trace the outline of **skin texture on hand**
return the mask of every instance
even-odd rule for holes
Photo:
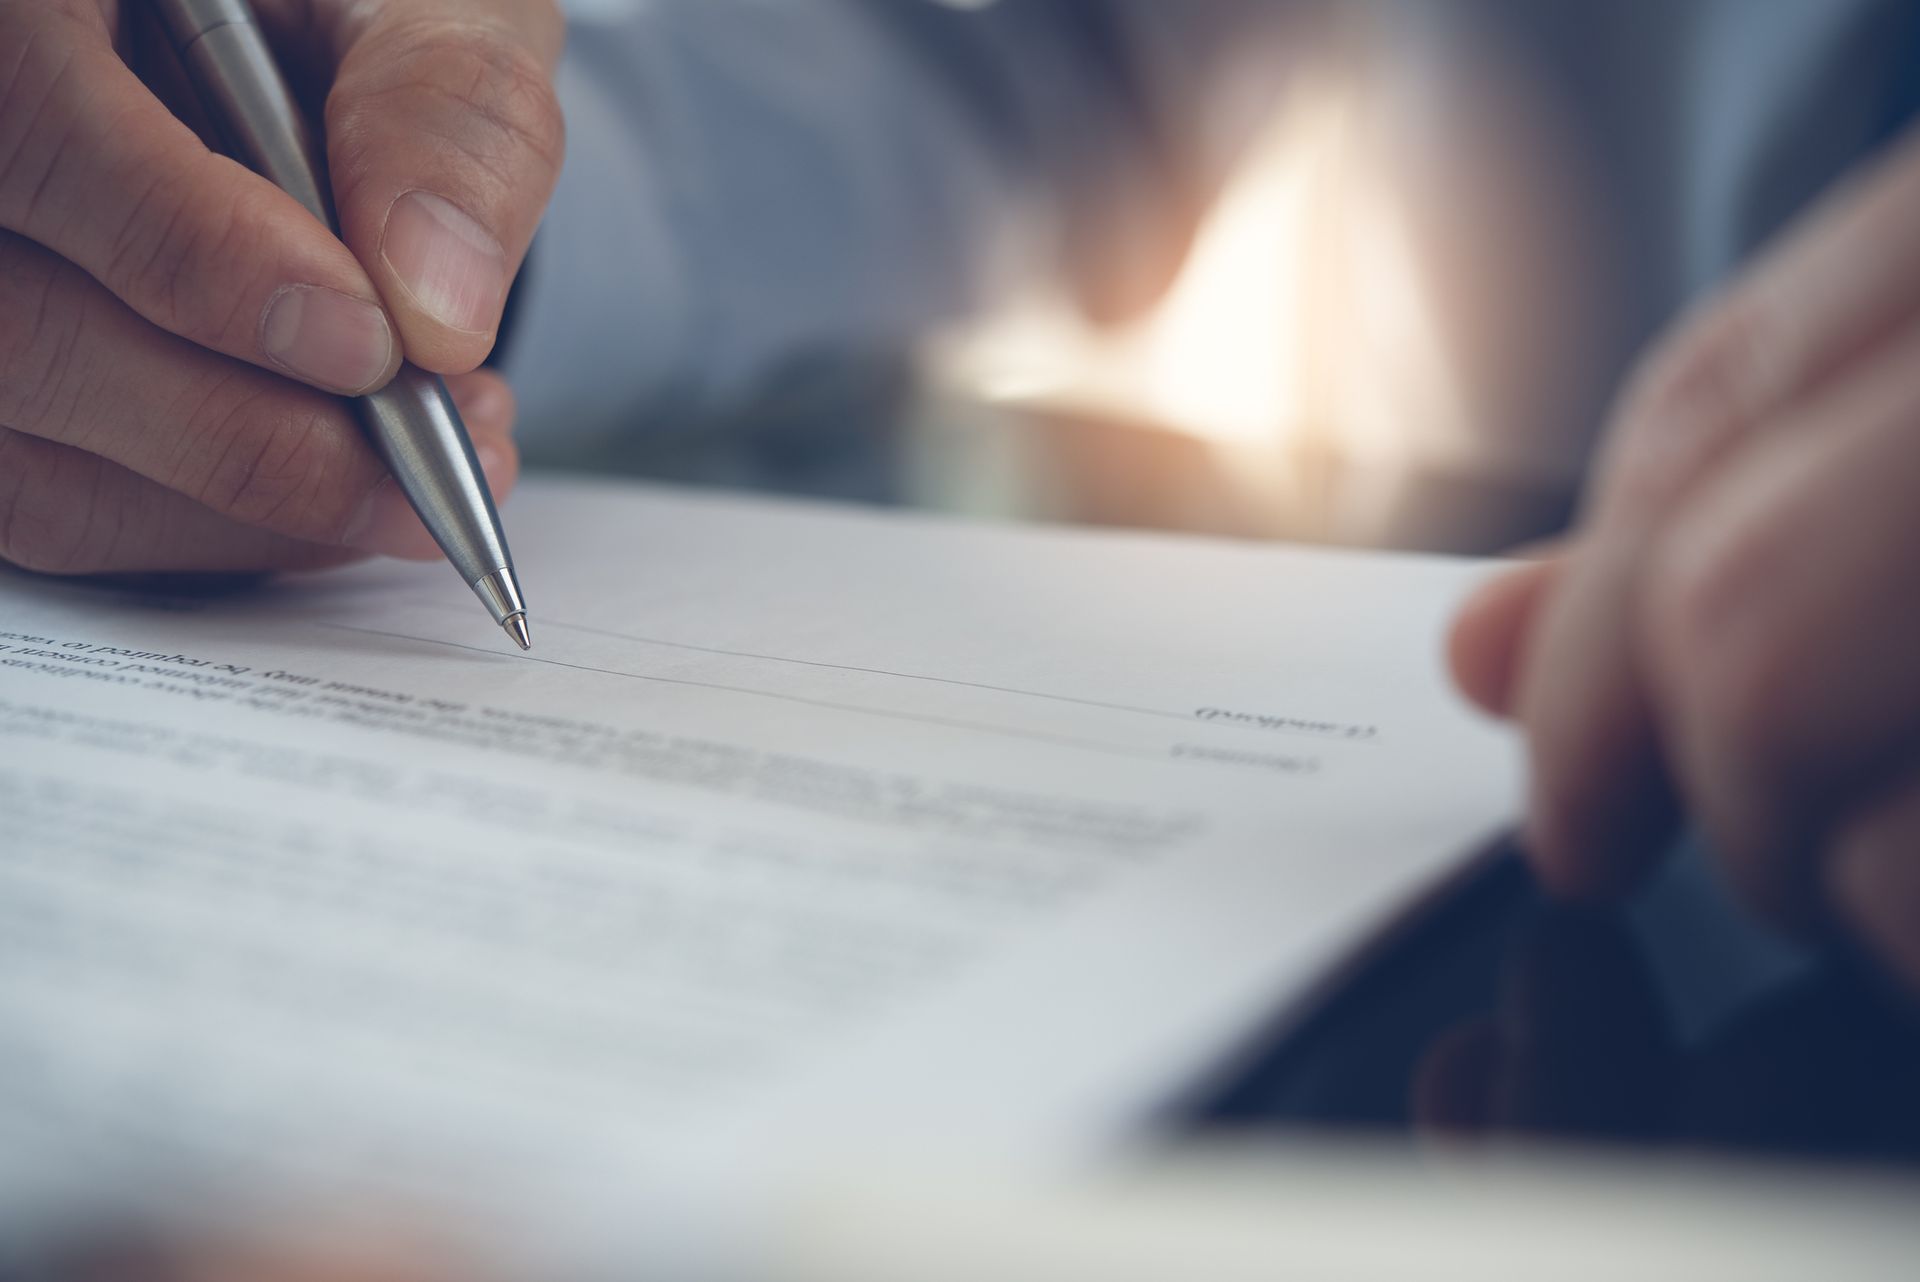
[[[1914,138],[1818,207],[1775,249],[1658,346],[1622,399],[1577,538],[1563,553],[1488,586],[1460,615],[1451,645],[1455,674],[1470,697],[1524,729],[1533,767],[1527,844],[1544,881],[1567,895],[1603,895],[1633,885],[1684,809],[1718,853],[1730,881],[1759,911],[1797,930],[1852,929],[1893,970],[1920,986],[1920,574],[1920,235],[1920,138]]]
[[[565,28],[552,0],[264,0],[255,5],[278,51],[323,118],[341,232],[338,238],[272,185],[207,147],[205,124],[146,6],[117,0],[0,0],[0,561],[48,573],[274,570],[326,566],[370,552],[425,558],[438,555],[338,397],[381,387],[405,359],[448,376],[497,497],[516,477],[512,396],[495,376],[477,370],[493,344],[505,298],[559,172],[564,131],[550,83]]]

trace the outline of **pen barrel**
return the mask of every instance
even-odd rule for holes
[[[524,609],[498,517],[467,431],[443,379],[407,363],[384,389],[355,401],[360,422],[396,480],[445,555],[499,621]],[[290,195],[337,236],[339,230],[323,153],[245,0],[153,0],[157,10],[234,157]]]
[[[153,4],[172,31],[176,41],[183,46],[214,26],[252,21],[249,0],[153,0]]]
[[[338,226],[326,180],[327,165],[312,131],[289,90],[262,32],[241,0],[155,0],[181,58],[233,156],[286,192],[337,235]]]
[[[504,569],[511,584],[512,562],[501,534],[496,511],[470,440],[442,378],[406,364],[387,386],[354,402],[363,427],[424,524],[461,575],[477,591],[482,580]]]

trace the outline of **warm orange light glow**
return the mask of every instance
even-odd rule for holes
[[[1119,333],[1094,332],[1058,300],[1031,301],[940,353],[947,377],[993,399],[1046,404],[1161,424],[1237,449],[1280,451],[1305,443],[1368,455],[1404,453],[1405,433],[1461,409],[1379,148],[1370,145],[1357,93],[1323,85],[1302,91],[1261,138],[1211,214],[1176,285],[1152,315]]]

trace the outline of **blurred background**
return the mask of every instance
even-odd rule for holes
[[[969,514],[1374,546],[1489,553],[1553,531],[1567,520],[1607,387],[1627,352],[1619,300],[1608,295],[1593,146],[1556,92],[1540,81],[1540,50],[1516,57],[1513,15],[1476,24],[1469,4],[1432,23],[1424,6],[1341,6],[1297,65],[1247,86],[1231,166],[1169,288],[1143,313],[1100,326],[1057,281],[1019,281],[990,307],[901,352],[817,353],[786,366],[741,404],[653,412],[648,433],[627,433],[590,460],[531,448],[532,462],[608,468],[668,479],[906,504]]]

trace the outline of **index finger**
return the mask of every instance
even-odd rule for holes
[[[1647,590],[1671,523],[1730,456],[1744,450],[1765,427],[1879,350],[1920,307],[1920,241],[1910,230],[1920,222],[1920,133],[1885,164],[1843,188],[1718,300],[1688,322],[1646,367],[1621,407],[1586,519],[1585,551],[1549,596],[1527,654],[1517,703],[1530,740],[1534,779],[1529,828],[1534,853],[1553,882],[1567,888],[1612,888],[1630,879],[1653,858],[1675,810],[1649,673],[1638,639]]]
[[[0,228],[17,232],[84,270],[150,322],[201,346],[267,367],[330,391],[356,394],[382,385],[400,364],[399,345],[373,284],[348,249],[293,199],[231,160],[214,154],[155,98],[117,55],[97,5],[0,5],[0,204]]]

